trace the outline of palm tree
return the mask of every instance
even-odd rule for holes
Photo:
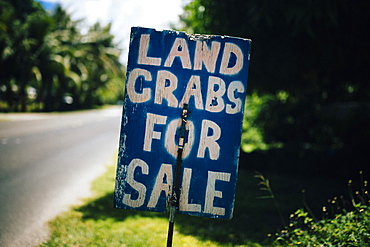
[[[3,38],[2,39],[2,53],[0,65],[2,88],[6,91],[8,106],[17,112],[19,103],[21,106],[21,111],[27,111],[27,94],[26,90],[30,82],[34,77],[34,71],[38,71],[34,68],[43,46],[44,38],[48,32],[51,22],[51,20],[41,6],[41,5],[31,0],[19,1],[21,0],[9,1],[2,0],[1,4],[4,8],[1,13]]]
[[[62,8],[58,7],[53,16],[55,23],[54,29],[48,36],[48,46],[51,51],[49,58],[48,68],[43,69],[44,78],[43,82],[44,86],[45,110],[50,110],[49,108],[63,109],[66,95],[74,101],[69,103],[75,108],[90,108],[100,103],[98,92],[107,83],[109,78],[120,76],[123,77],[122,66],[119,61],[120,51],[113,42],[114,37],[110,33],[110,25],[103,27],[98,23],[91,27],[86,35],[82,35],[78,28],[79,21],[73,22],[70,17]],[[52,104],[46,103],[50,101]]]
[[[110,78],[119,76],[123,78],[122,66],[119,61],[120,51],[113,42],[114,37],[110,33],[111,24],[104,27],[97,23],[92,27],[91,27],[87,35],[83,36],[80,43],[81,47],[79,61],[83,63],[88,72],[88,76],[83,78],[80,94],[80,102],[83,107],[89,107],[101,103],[99,100],[98,90],[106,85]]]
[[[118,59],[121,52],[113,41],[114,37],[110,33],[110,25],[103,27],[98,23],[91,27],[86,35],[82,35],[78,27],[79,21],[72,21],[69,15],[59,6],[50,17],[39,4],[31,0],[23,1],[17,0],[12,2],[0,0],[0,31],[5,34],[0,36],[0,89],[3,94],[0,99],[5,98],[11,110],[17,110],[20,102],[22,111],[26,111],[27,103],[27,88],[31,87],[36,89],[37,93],[36,101],[42,106],[44,111],[63,110],[68,103],[71,108],[89,108],[102,102],[100,93],[111,78],[119,77],[123,78],[122,67]]]

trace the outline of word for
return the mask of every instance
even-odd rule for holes
[[[127,167],[127,174],[126,181],[136,192],[132,191],[131,194],[124,194],[123,203],[133,208],[137,208],[144,205],[147,194],[150,194],[146,207],[150,208],[154,208],[157,206],[158,200],[162,192],[169,196],[170,195],[173,182],[173,169],[171,164],[162,164],[156,177],[154,186],[150,187],[152,191],[148,191],[148,187],[139,181],[135,180],[134,174],[138,174],[137,168],[141,170],[141,175],[149,175],[149,167],[146,162],[138,158],[131,161]],[[208,171],[207,184],[206,183],[204,205],[196,203],[189,203],[189,201],[193,201],[189,197],[189,193],[192,175],[192,168],[184,168],[183,173],[181,191],[179,202],[179,210],[183,211],[209,214],[222,216],[225,215],[225,208],[216,206],[214,204],[215,198],[222,198],[223,194],[222,191],[216,190],[216,182],[230,182],[231,173]],[[197,190],[204,190],[201,188],[197,188]]]
[[[217,142],[221,135],[221,128],[214,122],[209,120],[203,119],[201,123],[200,141],[197,153],[197,158],[204,158],[206,149],[207,149],[211,160],[218,160],[220,152],[220,147]],[[165,125],[167,122],[167,116],[160,115],[151,113],[147,113],[146,124],[143,149],[144,151],[151,152],[152,143],[153,139],[161,140],[162,133],[158,131],[154,131],[155,125]],[[174,157],[178,156],[177,155],[178,146],[175,143],[175,134],[178,128],[181,124],[181,118],[170,121],[167,127],[167,130],[165,136],[165,149]],[[187,121],[187,126],[186,126],[188,133],[187,142],[184,147],[183,156],[184,159],[188,156],[192,148],[194,141],[195,130],[193,121]],[[209,133],[213,133],[210,136]]]

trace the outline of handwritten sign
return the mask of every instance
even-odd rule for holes
[[[182,32],[168,31],[158,31],[153,29],[134,27],[131,32],[127,77],[122,122],[115,192],[115,204],[117,208],[164,212],[168,204],[168,198],[172,192],[181,121],[182,108],[187,104],[189,113],[186,125],[186,132],[181,173],[179,207],[178,211],[182,214],[229,219],[233,213],[243,115],[250,57],[250,40],[223,36],[191,35]]]

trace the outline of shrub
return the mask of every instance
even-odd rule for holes
[[[328,218],[329,213],[326,207],[323,207],[323,211],[324,219],[317,221],[315,217],[311,217],[309,213],[305,209],[300,209],[290,216],[290,225],[276,235],[275,246],[334,246],[362,246],[360,247],[370,246],[370,198],[367,188],[368,184],[367,181],[363,181],[362,173],[360,171],[362,188],[353,195],[352,181],[350,180],[348,184],[349,190],[351,210],[349,211],[344,208],[340,208],[335,197],[331,202],[332,206],[337,205],[334,211],[334,217]],[[347,203],[343,201],[344,207]]]
[[[296,211],[292,216],[290,225],[278,235],[275,246],[370,246],[370,206],[360,206],[357,210],[336,215],[335,219],[326,219],[316,222],[310,217],[309,217],[307,212],[301,209]]]

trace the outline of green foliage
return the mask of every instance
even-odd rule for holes
[[[324,206],[322,211],[323,215],[323,220],[317,220],[308,207],[308,211],[300,209],[290,216],[290,225],[276,235],[275,246],[362,246],[370,246],[370,197],[368,193],[368,182],[363,180],[363,175],[361,170],[360,175],[361,179],[360,190],[353,193],[353,187],[351,179],[348,184],[350,200],[350,204],[346,202],[343,197],[340,198],[342,202],[338,202],[337,197],[328,201],[330,210]]]
[[[118,77],[109,80],[104,86],[104,87],[98,89],[97,92],[98,97],[99,101],[105,104],[116,104],[118,100],[123,100],[124,86],[123,82],[122,84],[122,79]]]
[[[117,85],[119,79],[122,85],[124,80],[123,68],[119,61],[120,51],[113,41],[113,37],[110,33],[110,25],[103,27],[98,23],[91,27],[86,34],[82,34],[78,28],[79,22],[72,21],[70,17],[59,5],[53,13],[47,13],[40,4],[32,0],[24,1],[16,1],[0,0],[1,11],[0,16],[0,69],[0,100],[7,103],[7,111],[26,111],[31,105],[38,110],[49,111],[88,108],[107,103],[115,103],[122,98],[123,90]]]
[[[1,8],[0,17],[1,34],[0,56],[0,101],[4,97],[10,108],[17,108],[20,104],[21,110],[25,111],[27,104],[27,91],[28,81],[32,80],[33,76],[33,66],[36,62],[38,53],[43,47],[43,40],[50,28],[51,24],[51,20],[39,4],[31,0],[23,1],[6,1],[2,0],[0,3]]]
[[[243,130],[242,134],[242,138],[241,147],[244,152],[251,152],[258,149],[263,150],[267,149],[267,146],[264,141],[262,135],[261,130],[256,123],[256,120],[262,107],[266,100],[266,96],[259,97],[257,93],[255,92],[248,97],[245,106],[244,113],[244,117],[242,129]]]
[[[336,215],[334,219],[326,219],[316,222],[310,217],[309,217],[307,212],[301,209],[296,211],[291,217],[291,223],[289,227],[281,232],[276,240],[276,246],[369,246],[370,242],[370,207],[365,205],[357,207],[357,210]]]
[[[185,6],[178,29],[205,34],[218,34],[252,38],[252,47],[246,113],[246,121],[243,127],[242,149],[248,152],[276,147],[282,148],[293,153],[312,152],[332,160],[319,165],[329,169],[333,164],[348,171],[347,164],[355,164],[357,170],[364,169],[363,165],[370,162],[369,148],[370,102],[370,95],[368,66],[370,62],[369,38],[365,35],[370,16],[366,13],[370,11],[370,2],[365,0],[353,1],[348,0],[308,1],[233,0],[193,0]]]

